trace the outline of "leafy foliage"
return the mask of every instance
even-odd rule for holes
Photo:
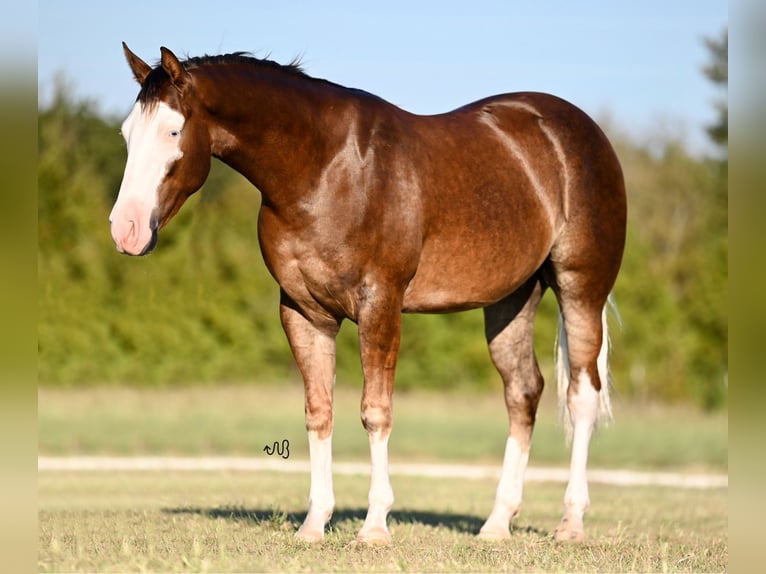
[[[278,320],[278,288],[261,261],[255,227],[260,195],[239,175],[216,162],[205,185],[161,235],[158,249],[148,258],[126,258],[115,253],[106,219],[117,192],[124,164],[124,152],[116,120],[100,116],[92,103],[75,101],[60,89],[53,102],[39,113],[39,380],[46,385],[65,386],[107,383],[158,386],[198,383],[292,380],[299,378]],[[690,156],[678,142],[667,141],[658,154],[613,133],[626,174],[629,196],[629,230],[624,266],[614,291],[624,319],[624,331],[614,329],[616,389],[625,394],[676,400],[692,398],[708,408],[725,404],[727,392],[727,164]],[[399,387],[490,387],[500,385],[484,343],[481,311],[441,316],[406,316],[397,378]],[[357,383],[361,378],[354,327],[346,325],[339,336],[338,384]],[[544,298],[536,327],[538,352],[544,371],[549,368],[557,314],[555,299],[549,294]]]
[[[727,189],[724,171],[718,162],[692,159],[678,143],[669,142],[658,157],[634,146],[621,146],[620,153],[628,182],[629,210],[628,240],[621,273],[615,290],[624,321],[623,331],[618,334],[614,363],[617,372],[618,388],[632,394],[674,399],[693,398],[708,407],[722,404],[726,399],[727,353],[727,316],[726,307],[728,244],[727,225]]]
[[[720,40],[709,38],[704,41],[710,53],[712,60],[703,70],[707,78],[719,88],[726,90],[728,85],[728,28],[722,32]],[[714,103],[719,116],[716,123],[708,127],[708,133],[713,141],[722,146],[726,146],[728,142],[728,104],[727,99],[720,99]]]

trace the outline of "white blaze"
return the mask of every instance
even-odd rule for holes
[[[135,254],[141,253],[152,239],[151,215],[158,206],[158,190],[171,164],[183,155],[180,146],[180,139],[185,120],[184,116],[161,101],[157,106],[143,109],[141,103],[137,102],[122,125],[121,132],[127,144],[128,158],[118,197],[109,218],[114,241],[120,251]]]

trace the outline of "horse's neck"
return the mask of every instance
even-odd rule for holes
[[[314,80],[287,76],[282,83],[271,78],[267,83],[261,79],[244,77],[241,81],[251,84],[227,90],[217,102],[218,109],[210,110],[218,123],[213,133],[212,153],[250,180],[271,203],[290,202],[292,195],[306,189],[307,180],[315,176],[311,169],[319,169],[343,140],[343,135],[325,125],[327,105],[311,84]]]

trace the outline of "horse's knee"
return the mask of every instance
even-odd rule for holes
[[[361,411],[361,422],[366,431],[371,434],[380,431],[387,432],[392,426],[392,414],[390,406],[381,406],[363,405]]]
[[[332,432],[333,422],[333,414],[331,405],[312,406],[306,405],[305,412],[305,418],[306,428],[308,432],[316,432],[320,438],[325,438]]]

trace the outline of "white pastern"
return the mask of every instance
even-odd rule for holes
[[[296,535],[306,540],[322,540],[324,533],[324,527],[331,517],[335,504],[333,488],[332,471],[332,435],[321,439],[316,431],[308,431],[308,437],[309,441],[311,482],[309,500],[309,509],[306,519]]]
[[[394,502],[394,494],[390,483],[388,457],[388,442],[390,434],[384,434],[379,431],[369,434],[371,458],[371,479],[369,495],[369,508],[364,524],[358,536],[359,540],[376,543],[384,543],[390,541],[390,536],[386,523],[387,516]]]
[[[480,537],[489,539],[504,538],[510,534],[509,528],[510,522],[518,513],[522,501],[524,477],[529,459],[529,451],[524,451],[515,438],[509,436],[507,440],[501,476],[496,493],[495,503],[492,512],[480,532]]]
[[[570,523],[581,524],[583,515],[589,504],[589,496],[587,480],[587,466],[589,445],[593,430],[597,422],[599,411],[599,394],[595,389],[588,374],[583,369],[578,376],[578,385],[577,392],[570,397],[569,404],[570,414],[573,430],[572,451],[570,469],[570,476],[565,496],[565,517],[569,517]]]
[[[137,101],[132,110],[122,125],[121,132],[127,144],[128,158],[117,200],[109,217],[113,238],[119,250],[133,254],[140,253],[152,238],[151,218],[158,205],[158,190],[171,164],[182,157],[183,153],[180,148],[181,135],[185,121],[183,115],[161,102],[155,107],[144,107]]]

